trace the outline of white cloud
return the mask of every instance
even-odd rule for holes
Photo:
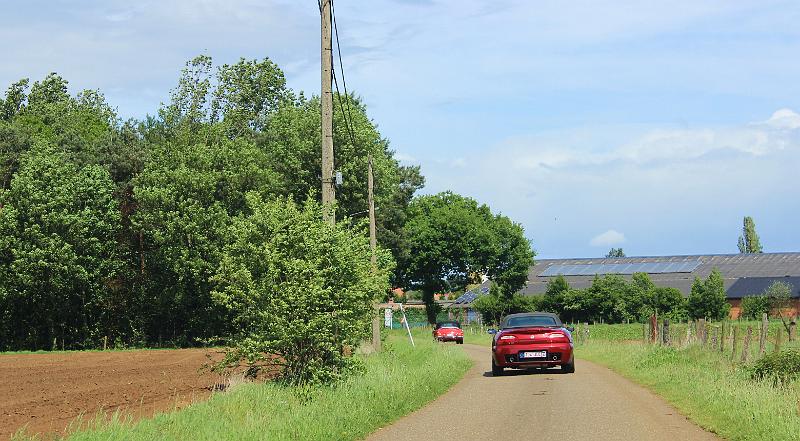
[[[399,152],[395,152],[394,157],[397,161],[404,163],[414,163],[418,162],[416,158],[410,155],[403,153]]]
[[[800,248],[800,233],[791,229],[789,219],[800,216],[800,205],[782,203],[795,199],[796,164],[800,163],[800,129],[777,128],[760,123],[726,127],[701,127],[689,129],[626,127],[587,130],[598,136],[586,136],[587,129],[575,128],[541,135],[508,139],[479,154],[465,157],[468,162],[478,164],[468,178],[443,164],[424,162],[428,193],[448,189],[472,196],[522,223],[541,257],[587,257],[595,255],[592,247],[617,245],[624,239],[629,255],[735,252],[742,215],[753,215],[763,230],[762,237],[773,234],[772,247],[775,252]],[[597,224],[612,225],[616,228],[587,241],[586,237]]]
[[[624,243],[626,240],[625,235],[615,230],[611,229],[592,238],[589,244],[594,247],[599,247],[612,246]]]
[[[515,157],[514,167],[526,169],[548,169],[584,166],[597,166],[619,163],[662,166],[667,163],[693,161],[707,156],[726,152],[751,156],[759,156],[788,148],[800,149],[800,115],[789,109],[782,109],[775,112],[770,119],[741,126],[691,129],[653,128],[630,141],[625,141],[605,149],[587,149],[584,139],[570,140],[570,134],[558,133],[546,138],[514,139],[505,141],[499,148],[514,151]]]
[[[796,129],[800,128],[800,115],[792,110],[787,108],[785,108],[777,111],[766,121],[762,124],[779,129]]]

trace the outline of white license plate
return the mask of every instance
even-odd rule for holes
[[[547,353],[545,352],[547,351],[531,351],[527,352],[524,352],[520,353],[520,358],[546,358]]]

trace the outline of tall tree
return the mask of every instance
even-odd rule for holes
[[[114,186],[106,169],[96,165],[79,166],[70,161],[66,153],[51,146],[37,146],[21,158],[21,165],[8,190],[0,190],[0,286],[0,315],[4,316],[0,328],[0,350],[13,348],[48,349],[55,347],[74,348],[92,347],[113,328],[114,310],[120,306],[113,297],[115,290],[112,281],[120,268],[117,239],[120,218],[113,195]]]
[[[751,216],[745,216],[743,222],[743,231],[738,240],[738,244],[739,252],[744,254],[757,253],[762,253],[763,249],[755,229],[755,225]]]
[[[522,227],[501,216],[494,216],[486,205],[480,205],[473,199],[445,191],[436,195],[422,196],[413,200],[409,208],[409,219],[403,230],[410,246],[400,263],[403,269],[403,278],[408,288],[422,289],[429,321],[434,323],[438,309],[433,297],[436,292],[458,290],[486,275],[497,283],[494,290],[509,299],[524,285],[533,255],[529,242],[524,236]]]
[[[606,258],[619,258],[626,257],[626,256],[622,248],[611,248],[611,250],[607,253]]]

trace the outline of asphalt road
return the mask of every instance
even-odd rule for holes
[[[652,393],[603,367],[578,359],[575,374],[560,374],[556,370],[543,372],[509,371],[503,377],[492,377],[490,366],[490,348],[464,344],[464,349],[476,362],[475,367],[451,390],[427,406],[372,434],[367,441],[390,440],[436,441],[447,440],[511,440],[515,441],[552,439],[557,440],[719,440],[716,436],[706,432],[683,417],[676,410]]]

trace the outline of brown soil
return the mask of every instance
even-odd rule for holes
[[[182,408],[194,402],[206,399],[222,380],[219,376],[201,368],[218,354],[212,350],[202,349],[154,350],[107,352],[86,352],[43,354],[0,355],[0,440],[9,439],[14,433],[23,428],[30,434],[43,434],[46,440],[64,432],[79,415],[91,420],[98,411],[119,411],[135,419],[152,416],[156,412]]]

